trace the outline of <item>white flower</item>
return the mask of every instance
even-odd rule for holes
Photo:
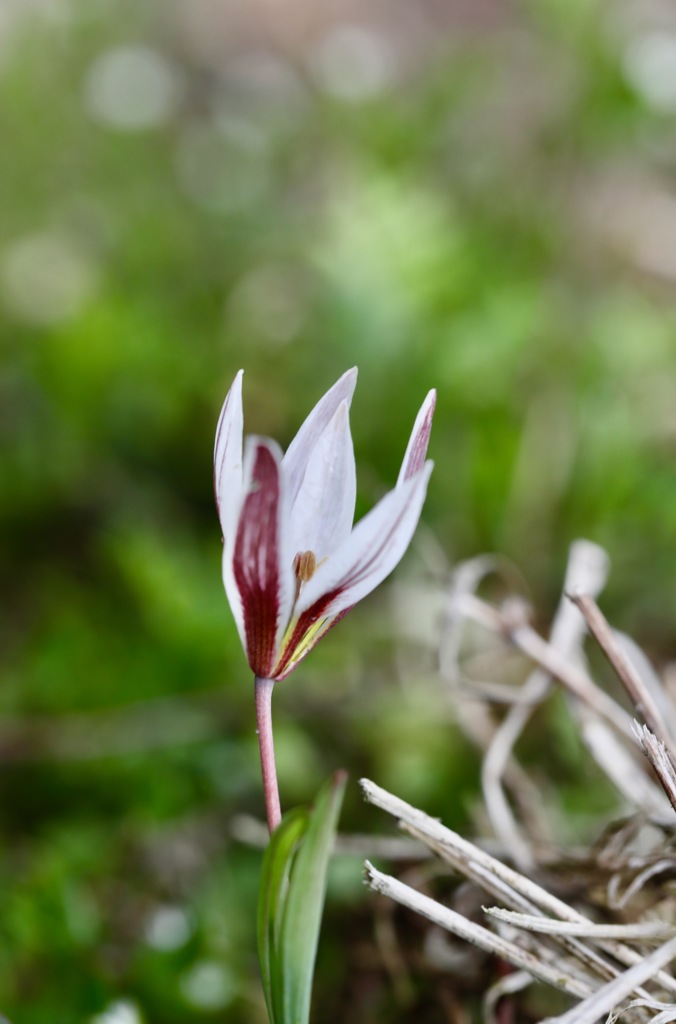
[[[349,424],[349,408],[358,372],[352,368],[321,399],[304,422],[284,456],[275,440],[254,436],[246,438],[243,448],[242,374],[240,370],[226,398],[218,424],[214,455],[216,499],[224,538],[223,581],[249,663],[256,677],[278,680],[288,675],[328,630],[395,568],[409,545],[420,516],[433,463],[425,461],[437,393],[430,391],[417,416],[395,488],[383,497],[369,513],[353,526],[356,491],[355,462]]]

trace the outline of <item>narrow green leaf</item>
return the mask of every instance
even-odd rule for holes
[[[347,777],[344,772],[338,772],[321,789],[293,863],[287,897],[281,911],[283,916],[278,941],[279,961],[282,971],[283,1000],[281,1019],[275,1019],[274,1024],[308,1024],[313,975],[326,887],[327,871]]]
[[[288,878],[298,842],[308,826],[309,814],[306,808],[296,808],[285,815],[282,821],[272,835],[263,859],[258,905],[257,926],[258,950],[262,981],[270,1024],[283,1024],[281,971],[278,959],[278,940],[283,911],[288,891]]]

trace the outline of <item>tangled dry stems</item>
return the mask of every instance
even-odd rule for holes
[[[489,1024],[507,1020],[538,1020],[523,999],[535,981],[566,994],[571,1008],[545,1020],[550,1024],[592,1024],[600,1020],[661,1024],[676,1020],[676,980],[668,966],[676,959],[676,903],[670,880],[676,876],[676,707],[646,658],[634,642],[611,628],[596,603],[608,576],[609,558],[599,546],[580,540],[572,545],[560,603],[547,640],[530,625],[524,601],[510,596],[497,607],[476,596],[480,583],[497,565],[486,557],[464,564],[455,572],[448,594],[440,657],[441,673],[453,689],[460,724],[481,749],[484,803],[493,838],[474,844],[368,780],[361,783],[365,798],[394,817],[400,828],[479,892],[482,904],[494,899],[498,906],[483,906],[483,921],[462,911],[461,900],[439,900],[365,862],[368,885],[474,947],[505,968],[483,994],[483,1019]],[[536,711],[559,687],[587,752],[616,789],[628,813],[622,821],[609,824],[592,848],[567,853],[561,840],[552,839],[552,819],[529,772],[514,751]],[[533,668],[519,687],[499,679],[501,658],[496,659],[496,677],[480,684],[467,677],[468,647],[481,649],[481,638],[493,637],[521,652]],[[638,721],[592,679],[583,647],[588,632],[598,642],[625,689]]]

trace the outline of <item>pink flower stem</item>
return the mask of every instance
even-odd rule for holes
[[[257,730],[258,736],[268,828],[271,835],[281,820],[281,811],[277,779],[272,727],[271,708],[271,702],[274,680],[259,677],[255,675],[255,699]]]

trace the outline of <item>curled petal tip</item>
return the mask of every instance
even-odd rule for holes
[[[235,377],[223,404],[217,427],[214,448],[214,486],[216,502],[225,541],[231,541],[239,508],[241,494],[243,418],[242,403],[242,379],[243,373],[241,369]]]
[[[309,453],[301,484],[292,504],[290,531],[294,551],[312,550],[320,561],[330,554],[349,534],[353,524],[356,494],[356,474],[354,454],[349,422],[349,399],[345,396],[340,401],[333,415]]]
[[[347,401],[349,406],[356,386],[358,375],[358,368],[354,366],[344,372],[338,379],[330,392],[335,388],[338,393],[342,393]]]
[[[287,450],[284,461],[289,493],[292,500],[296,498],[301,487],[306,467],[317,442],[335,414],[340,404],[344,401],[349,408],[356,385],[357,370],[355,366],[344,373],[317,403],[304,422]]]
[[[397,487],[401,486],[404,482],[417,474],[424,466],[430,436],[437,395],[436,389],[430,389],[417,415],[404,457],[397,482]]]

